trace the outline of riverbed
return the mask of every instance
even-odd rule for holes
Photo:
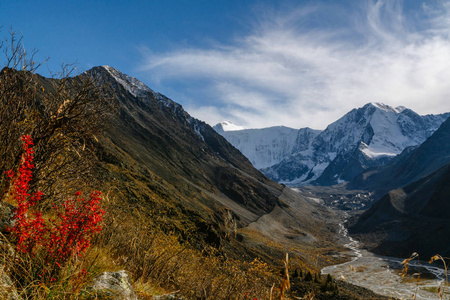
[[[401,277],[403,259],[393,257],[379,256],[372,253],[359,247],[359,243],[348,235],[348,230],[340,223],[340,233],[349,251],[342,254],[351,258],[349,262],[337,265],[329,266],[322,269],[322,274],[329,274],[339,280],[343,280],[356,285],[364,287],[382,295],[393,297],[400,299],[413,299],[415,294],[417,299],[440,299],[437,291],[440,286],[445,284],[445,275],[444,269],[423,261],[411,261],[408,273],[405,277]],[[447,287],[444,299],[448,299],[449,294],[447,294],[449,287]],[[420,273],[420,281],[416,280]]]

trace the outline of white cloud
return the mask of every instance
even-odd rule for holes
[[[154,79],[164,84],[170,84],[171,80],[182,80],[187,84],[200,80],[209,86],[202,91],[201,99],[213,98],[221,105],[213,106],[200,102],[192,102],[185,107],[192,115],[213,125],[226,119],[247,127],[263,127],[281,125],[299,128],[304,127],[323,128],[351,109],[372,101],[381,102],[394,106],[403,105],[423,114],[450,111],[450,49],[449,28],[441,25],[438,20],[449,22],[448,3],[439,8],[423,6],[420,13],[429,17],[413,24],[402,12],[401,1],[380,1],[368,2],[363,14],[355,15],[355,8],[348,17],[352,26],[329,28],[333,26],[308,28],[299,19],[311,18],[319,9],[326,11],[324,7],[292,9],[287,13],[280,13],[266,22],[260,19],[253,33],[239,39],[234,45],[214,46],[209,49],[183,49],[161,54],[146,54],[142,70],[148,71]]]

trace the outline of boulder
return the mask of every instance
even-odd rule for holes
[[[126,300],[137,300],[137,297],[133,289],[130,278],[128,274],[125,270],[122,270],[117,272],[105,272],[93,279],[88,289],[87,289],[89,293],[94,293],[97,295],[105,296],[109,299]]]

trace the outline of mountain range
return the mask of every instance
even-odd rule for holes
[[[258,129],[224,130],[230,127],[219,124],[213,127],[245,155],[260,170],[275,181],[293,186],[310,185],[333,185],[353,180],[360,173],[370,168],[384,165],[407,148],[419,146],[450,116],[448,112],[440,115],[419,115],[413,111],[404,107],[395,108],[379,103],[368,103],[362,107],[349,112],[322,131],[305,128],[297,130],[284,127],[277,127]]]
[[[95,185],[101,185],[104,191],[107,209],[110,213],[105,228],[105,245],[114,241],[109,251],[139,277],[149,270],[142,270],[142,262],[147,261],[147,250],[156,238],[158,243],[172,239],[175,253],[185,252],[193,260],[203,256],[251,262],[255,257],[274,264],[287,252],[296,257],[296,264],[304,269],[317,269],[326,264],[341,262],[338,225],[343,214],[324,205],[342,201],[371,198],[377,200],[365,213],[351,221],[350,232],[375,252],[393,255],[403,255],[412,249],[427,254],[433,252],[449,255],[448,241],[450,220],[447,215],[450,173],[450,114],[421,116],[403,107],[394,108],[378,103],[371,103],[351,111],[322,131],[305,128],[299,130],[285,127],[246,129],[228,122],[212,127],[188,114],[181,105],[154,91],[138,80],[108,66],[100,66],[68,80],[68,88],[76,90],[79,85],[91,78],[99,89],[99,94],[114,108],[100,121],[108,124],[102,131],[87,133],[73,149],[69,147],[68,153],[82,159],[88,151],[98,158],[87,161],[95,163]],[[72,117],[71,104],[63,97],[56,100],[53,110],[46,109],[47,102],[38,103],[35,115],[49,112],[48,120],[53,125],[55,118],[51,115],[65,109],[58,118],[62,119]],[[58,81],[36,76],[43,93],[55,93]],[[327,185],[303,187],[293,189],[281,183]],[[55,177],[56,187],[68,188]],[[44,157],[38,165],[46,166]],[[78,128],[76,121],[70,130]],[[58,132],[54,139],[64,136]],[[266,174],[282,183],[272,181]],[[356,196],[350,189],[358,189]],[[335,192],[341,193],[338,201]]]
[[[19,78],[13,84],[21,84],[20,79],[29,75],[37,92],[35,97],[24,98],[26,113],[12,116],[32,129],[8,133],[12,142],[19,143],[18,135],[30,131],[35,141],[37,173],[32,189],[39,190],[42,183],[51,181],[42,204],[51,213],[53,205],[77,188],[84,192],[98,189],[103,191],[102,206],[106,213],[101,237],[95,240],[95,249],[101,262],[94,268],[125,268],[135,280],[151,281],[169,289],[177,288],[188,299],[207,298],[205,291],[216,299],[229,299],[231,294],[243,296],[249,286],[260,287],[258,299],[263,297],[279,276],[276,268],[289,252],[291,272],[319,271],[322,266],[341,262],[344,258],[338,254],[343,250],[339,237],[340,213],[323,205],[311,194],[295,190],[273,181],[256,169],[244,155],[207,124],[190,116],[181,105],[154,91],[138,80],[108,66],[98,66],[77,76],[56,80],[12,69],[0,73],[0,80],[9,75]],[[339,287],[339,295],[348,295],[342,299],[367,299],[368,292],[343,282]],[[303,281],[303,276],[293,279],[294,293],[305,294],[311,287],[318,288],[326,280]],[[298,140],[315,132],[308,129],[295,133]],[[21,147],[14,147],[15,152],[5,151],[8,157],[20,157]],[[54,156],[45,156],[46,147],[56,145]],[[93,124],[100,130],[90,130],[89,124]],[[310,146],[297,143],[296,149]],[[14,123],[5,129],[17,129]],[[59,169],[67,159],[66,169]],[[205,289],[205,278],[211,279]],[[24,122],[20,121],[30,116],[34,117]],[[322,293],[328,294],[330,287]],[[228,291],[221,291],[223,285]],[[1,144],[0,149],[8,148]]]

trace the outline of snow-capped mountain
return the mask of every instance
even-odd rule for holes
[[[286,139],[285,147],[280,147],[276,149],[279,153],[274,154],[275,149],[271,149],[271,156],[280,158],[286,156],[280,161],[270,166],[276,159],[263,163],[264,152],[261,153],[261,148],[265,149],[268,147],[261,147],[256,137],[250,137],[252,131],[242,131],[242,134],[249,135],[244,139],[239,137],[241,130],[223,134],[228,140],[253,162],[257,162],[256,167],[261,169],[268,176],[277,181],[292,185],[316,184],[323,185],[331,185],[350,180],[367,168],[382,165],[409,147],[419,145],[423,142],[448,118],[450,114],[432,115],[421,116],[411,110],[404,107],[395,108],[379,103],[370,103],[360,108],[354,109],[335,122],[331,124],[322,132],[309,129],[303,129],[297,130],[297,138]],[[267,133],[271,128],[260,129],[259,136],[265,136],[267,140],[261,145],[267,145],[267,141],[275,138]],[[301,134],[309,131],[309,135]],[[290,136],[294,134],[292,129]],[[264,168],[263,164],[269,166]],[[260,158],[259,162],[256,158]]]
[[[261,169],[275,165],[291,155],[296,151],[309,148],[311,143],[320,131],[317,131],[307,128],[299,130],[281,126],[259,129],[229,130],[223,130],[226,128],[240,128],[235,125],[230,126],[230,122],[222,122],[213,127],[216,131],[224,136],[229,142],[243,153],[251,162],[256,168]]]

